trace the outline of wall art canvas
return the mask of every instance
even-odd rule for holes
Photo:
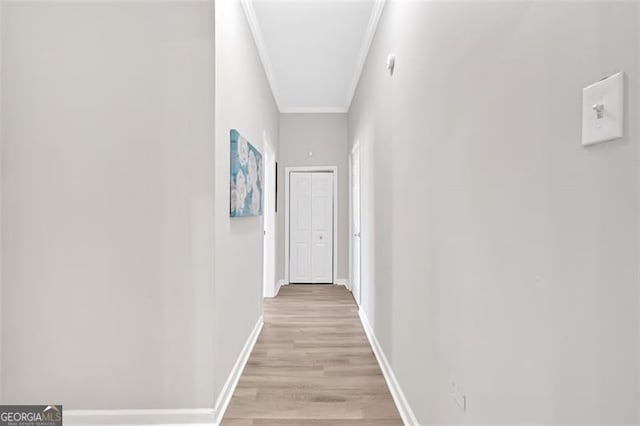
[[[230,155],[231,158],[230,169],[231,194],[230,211],[230,217],[261,216],[263,211],[263,161],[261,153],[245,138],[237,131],[237,130],[232,129],[230,133],[231,144]]]

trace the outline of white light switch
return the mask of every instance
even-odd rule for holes
[[[582,122],[582,145],[590,145],[602,142],[614,140],[623,136],[624,114],[624,73],[620,72],[587,87],[583,89]]]

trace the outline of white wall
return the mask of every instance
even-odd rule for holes
[[[632,2],[416,2],[388,1],[349,114],[350,144],[359,139],[363,149],[363,307],[420,423],[599,424],[638,423],[639,317],[639,152],[638,148],[639,4]],[[627,137],[617,142],[586,148],[581,147],[581,90],[585,86],[619,70],[628,73]],[[468,398],[468,410],[464,414],[449,395],[452,380]],[[397,54],[395,74],[391,78],[385,67],[386,55]]]
[[[215,272],[216,342],[216,396],[220,392],[239,354],[262,312],[263,217],[229,218],[230,156],[230,129],[235,128],[261,151],[265,135],[272,143],[278,155],[278,111],[239,0],[216,2],[216,136],[215,159]]]
[[[280,116],[280,155],[278,167],[278,224],[281,231],[278,237],[277,275],[283,280],[285,276],[285,237],[284,233],[285,225],[285,167],[308,166],[338,166],[338,276],[333,279],[348,279],[348,251],[349,243],[348,239],[349,231],[348,218],[349,210],[348,187],[349,183],[348,154],[348,125],[347,114],[334,113],[302,114],[287,113]],[[313,152],[313,156],[309,156],[309,152]]]
[[[213,406],[213,220],[213,1],[116,2],[3,1],[2,26],[2,168],[3,297],[2,314],[4,395],[6,404],[54,401],[65,405],[65,409],[188,408]]]

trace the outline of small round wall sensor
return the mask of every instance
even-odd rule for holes
[[[390,54],[387,58],[387,68],[389,71],[392,76],[394,71],[395,65],[395,60],[396,58],[394,54]]]

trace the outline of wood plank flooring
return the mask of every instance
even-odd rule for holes
[[[265,300],[264,315],[265,325],[241,377],[223,421],[224,426],[292,425],[335,426],[369,425],[374,426],[402,425],[401,419],[359,320],[356,305],[349,291],[342,286],[328,285],[290,285],[282,287],[277,298]]]

